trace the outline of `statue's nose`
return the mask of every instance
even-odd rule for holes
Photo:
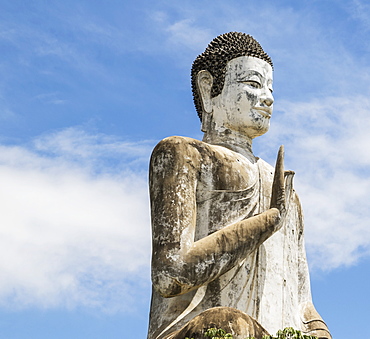
[[[262,92],[259,99],[261,104],[264,106],[271,107],[274,101],[274,99],[272,93],[272,91],[266,86],[265,88],[265,85],[262,89]]]
[[[274,101],[273,98],[271,98],[267,97],[269,98],[265,98],[263,101],[264,104],[269,107],[273,104]]]

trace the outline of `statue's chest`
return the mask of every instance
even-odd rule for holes
[[[262,212],[261,209],[261,198],[264,193],[262,186],[259,164],[257,162],[253,164],[246,159],[235,157],[225,157],[220,161],[214,162],[211,166],[203,167],[199,183],[197,189],[197,227],[195,236],[197,240],[233,223]]]
[[[197,198],[201,198],[202,193],[217,190],[237,191],[244,190],[251,186],[260,176],[260,168],[258,161],[252,162],[240,154],[227,150],[226,153],[216,153],[213,157],[205,158],[200,167],[200,172],[197,193]]]

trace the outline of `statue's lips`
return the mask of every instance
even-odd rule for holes
[[[267,118],[271,118],[272,112],[272,108],[268,107],[254,107],[253,110],[256,111]]]

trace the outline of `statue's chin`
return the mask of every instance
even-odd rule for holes
[[[268,132],[270,126],[268,125],[269,126],[265,126],[259,130],[258,129],[258,134],[255,136],[260,136]]]
[[[256,137],[260,136],[268,132],[270,125],[270,124],[269,120],[261,123],[259,123],[253,126],[249,126],[246,130],[243,131],[239,131],[247,137],[252,139]]]

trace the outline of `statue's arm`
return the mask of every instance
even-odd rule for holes
[[[210,282],[237,265],[277,230],[280,215],[277,208],[272,208],[265,212],[255,216],[230,225],[204,238],[194,242],[194,237],[196,225],[196,188],[202,164],[202,155],[197,147],[186,142],[185,138],[171,137],[160,142],[153,152],[150,167],[150,193],[151,199],[153,243],[152,268],[152,282],[157,291],[164,297],[169,297],[182,294]]]

